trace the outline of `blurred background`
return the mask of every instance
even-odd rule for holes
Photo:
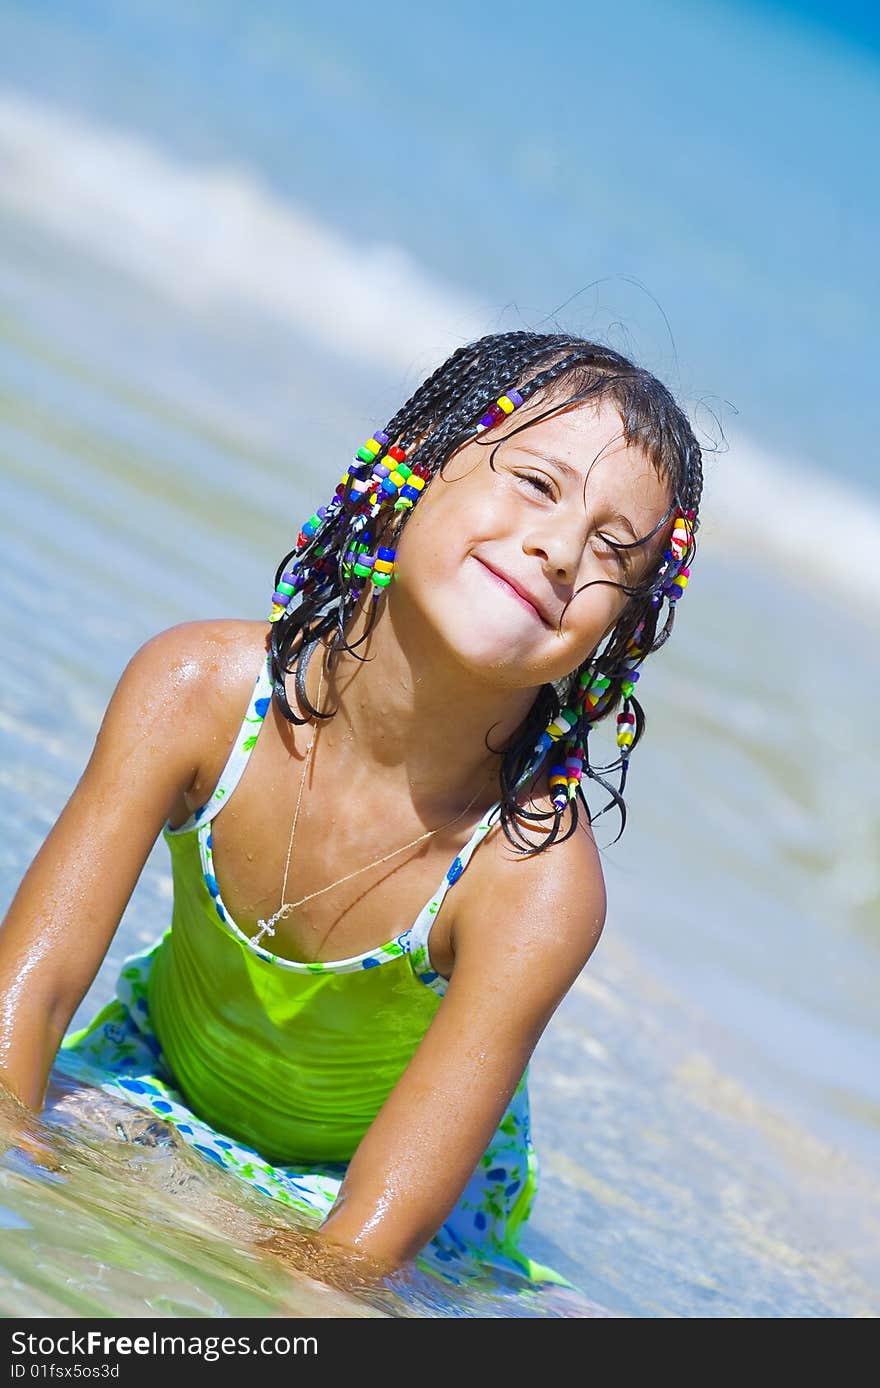
[[[706,449],[700,554],[669,645],[647,666],[639,689],[649,724],[628,781],[629,824],[619,843],[615,815],[596,822],[609,887],[609,921],[597,952],[542,1038],[532,1065],[533,1119],[543,1178],[526,1245],[617,1314],[644,1316],[875,1316],[880,1310],[880,810],[876,793],[880,523],[875,415],[880,24],[875,7],[752,0],[537,4],[231,3],[226,0],[0,0],[0,906],[3,910],[82,772],[113,686],[134,650],[159,628],[211,615],[257,618],[267,612],[276,563],[361,443],[458,344],[487,332],[524,328],[597,336],[656,372],[679,398]],[[97,1201],[88,1177],[36,1191],[35,1176],[6,1165],[0,1172],[0,1224],[8,1227],[4,1311],[250,1315],[234,1280],[156,1237],[132,1255],[120,1209]],[[171,908],[167,849],[158,843],[77,1024],[109,997],[121,959],[163,931]],[[466,1314],[451,1302],[423,1314]],[[165,1300],[143,1291],[153,1275]]]

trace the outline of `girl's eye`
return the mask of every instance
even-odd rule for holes
[[[527,481],[544,494],[552,497],[554,494],[552,486],[546,478],[537,474],[521,473],[520,476],[523,480]]]
[[[630,561],[630,557],[626,551],[620,549],[619,543],[602,534],[597,532],[597,537],[602,543],[607,553],[614,556],[624,569],[628,569]]]

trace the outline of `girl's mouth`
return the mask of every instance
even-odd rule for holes
[[[544,626],[548,627],[549,623],[540,610],[510,581],[484,561],[473,555],[488,577],[502,589]]]

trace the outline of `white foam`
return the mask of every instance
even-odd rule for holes
[[[874,614],[880,606],[880,508],[872,498],[847,481],[819,471],[815,466],[768,452],[748,438],[728,431],[729,451],[706,459],[700,540],[708,549],[717,545],[748,558],[763,556],[803,585],[831,587],[836,594]]]
[[[351,239],[270,191],[246,167],[191,167],[151,145],[143,137],[119,132],[19,95],[0,92],[0,205],[138,278],[155,292],[193,311],[242,306],[288,325],[310,342],[377,367],[421,377],[464,341],[485,333],[498,311],[426,273],[403,248],[388,240],[370,241],[367,229]],[[701,544],[769,557],[802,583],[830,585],[843,596],[875,610],[880,604],[880,509],[853,486],[794,460],[778,458],[740,434],[729,434],[730,452],[707,456]]]
[[[430,278],[402,247],[386,239],[376,240],[368,221],[352,240],[267,190],[250,170],[234,166],[199,168],[175,160],[140,137],[106,128],[69,112],[4,91],[0,95],[0,204],[147,283],[154,291],[194,310],[237,301],[293,326],[335,352],[398,371],[423,362],[431,368],[464,340],[485,330],[486,306]]]

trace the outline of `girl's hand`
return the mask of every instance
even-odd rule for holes
[[[33,1163],[52,1172],[62,1170],[62,1164],[47,1138],[44,1127],[31,1109],[27,1107],[9,1085],[7,1077],[0,1068],[0,1150],[4,1153],[19,1148]]]
[[[348,1293],[356,1293],[387,1286],[387,1279],[400,1271],[400,1264],[391,1260],[378,1258],[353,1249],[345,1249],[322,1238],[319,1232],[282,1229],[274,1231],[264,1238],[257,1239],[257,1247],[278,1256],[293,1269],[314,1279]]]

